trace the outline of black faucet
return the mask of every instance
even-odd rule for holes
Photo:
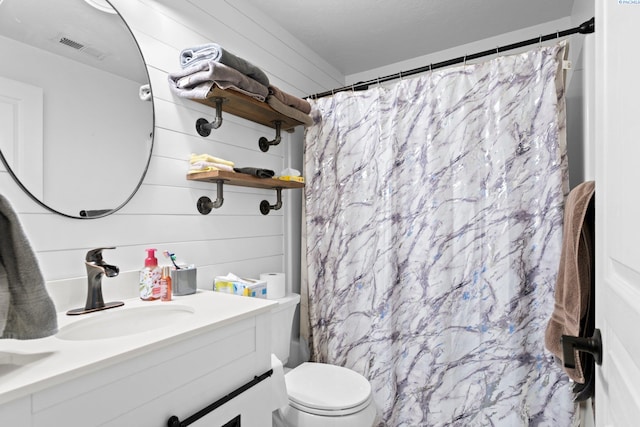
[[[119,273],[119,269],[117,266],[106,264],[102,257],[102,251],[106,249],[115,249],[115,247],[94,248],[86,253],[85,264],[87,272],[87,279],[88,287],[86,303],[84,308],[71,309],[66,313],[69,315],[75,315],[88,313],[116,307],[124,305],[124,303],[119,301],[114,302],[104,303],[102,292],[102,285],[101,280],[103,276],[110,277],[116,277]]]

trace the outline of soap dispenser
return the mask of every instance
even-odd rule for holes
[[[160,298],[160,291],[161,269],[158,265],[158,262],[155,253],[156,249],[146,249],[147,253],[147,256],[144,267],[140,272],[140,280],[139,284],[140,298],[146,301],[156,300]]]

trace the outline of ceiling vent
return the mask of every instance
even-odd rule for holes
[[[80,43],[70,39],[66,37],[61,37],[59,41],[60,43],[73,48],[77,50],[81,50],[84,46],[84,45]]]
[[[91,56],[99,60],[101,60],[107,55],[101,51],[90,46],[88,46],[76,40],[74,40],[69,37],[63,35],[59,35],[56,40],[59,43]]]

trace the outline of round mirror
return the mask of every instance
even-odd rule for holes
[[[148,73],[138,45],[126,23],[106,0],[0,0],[0,94],[0,160],[21,188],[47,209],[65,216],[77,218],[96,218],[110,214],[123,207],[139,188],[147,170],[153,146],[154,112]]]

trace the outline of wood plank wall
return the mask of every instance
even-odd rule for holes
[[[121,268],[120,286],[134,293],[137,286],[137,271],[142,267],[147,247],[175,252],[179,258],[198,267],[198,286],[210,289],[214,276],[231,272],[253,278],[266,271],[287,271],[290,286],[299,279],[299,268],[295,264],[299,257],[300,190],[283,191],[284,208],[264,216],[259,213],[258,204],[264,198],[275,204],[275,191],[226,186],[224,190],[224,205],[205,217],[196,211],[196,202],[201,195],[216,199],[216,185],[186,181],[185,177],[190,153],[207,153],[234,161],[240,166],[260,166],[278,171],[288,166],[302,168],[302,129],[284,136],[281,144],[262,154],[257,145],[260,136],[274,137],[274,130],[230,115],[223,115],[224,124],[205,139],[196,134],[194,124],[199,117],[214,119],[214,110],[194,102],[173,97],[168,88],[167,73],[179,69],[179,53],[182,48],[215,41],[236,54],[256,64],[266,72],[273,84],[290,93],[300,96],[343,85],[345,77],[260,13],[242,1],[111,0],[131,28],[140,46],[147,64],[154,96],[155,132],[153,155],[148,173],[138,193],[122,210],[105,218],[90,220],[74,220],[55,215],[41,208],[24,195],[5,170],[0,167],[0,192],[11,201],[31,242],[50,290],[75,294],[71,298],[82,302],[85,297],[84,278],[86,274],[83,260],[87,249],[104,246],[117,246],[116,250],[105,253],[105,260]],[[104,284],[105,298],[109,296],[109,284]],[[161,264],[167,261],[159,255]]]

